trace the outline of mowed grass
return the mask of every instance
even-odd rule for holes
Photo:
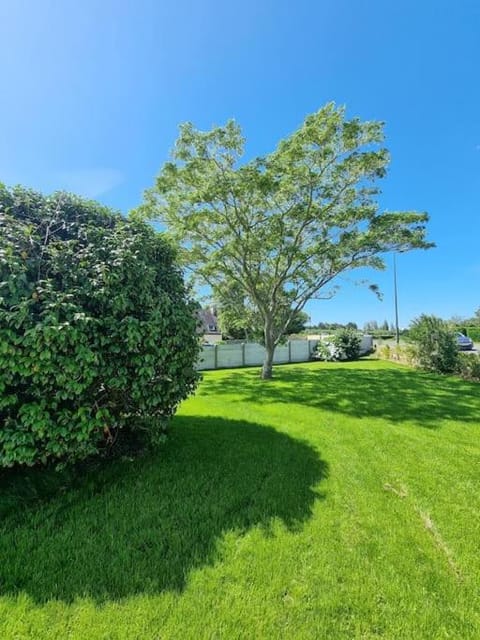
[[[350,364],[309,364],[275,368],[275,381],[262,383],[255,368],[206,373],[196,397],[185,402],[174,421],[170,439],[157,455],[132,461],[110,462],[95,470],[57,474],[3,475],[0,503],[0,638],[211,639],[303,638],[480,639],[480,386],[456,379],[425,374],[388,363],[367,360]]]

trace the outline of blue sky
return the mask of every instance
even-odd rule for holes
[[[431,0],[394,2],[371,0],[224,1],[70,0],[3,0],[0,4],[0,64],[2,87],[0,106],[0,180],[9,184],[20,183],[46,191],[64,188],[97,199],[124,212],[140,203],[142,191],[151,185],[176,137],[178,123],[188,120],[205,129],[233,117],[244,127],[249,157],[271,151],[279,140],[299,126],[306,115],[330,100],[347,105],[348,115],[386,121],[387,144],[393,158],[380,201],[385,208],[427,210],[431,216],[429,237],[438,244],[434,250],[404,254],[398,257],[400,325],[404,326],[419,313],[470,316],[480,305],[480,36],[480,3],[476,0]],[[393,321],[392,269],[370,275],[385,293],[382,302],[353,282],[366,274],[352,274],[332,301],[312,301],[307,308],[313,321]]]

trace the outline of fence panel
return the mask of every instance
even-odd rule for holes
[[[245,343],[245,366],[254,366],[262,364],[264,359],[264,353],[265,351],[263,346],[259,344],[255,343]]]
[[[296,340],[294,341],[290,341],[290,362],[301,362],[309,360],[310,354],[310,340]]]
[[[212,346],[203,346],[197,366],[199,370],[222,368],[233,368],[245,366],[258,366],[263,364],[265,350],[262,345],[255,343],[225,343]],[[309,361],[314,350],[318,340],[291,340],[285,344],[277,346],[274,356],[274,364]],[[362,355],[370,352],[373,345],[372,336],[363,336],[360,348]]]
[[[289,355],[289,348],[288,344],[286,345],[278,345],[275,350],[274,354],[273,363],[276,364],[282,363],[286,363],[290,362]]]
[[[220,344],[215,347],[217,350],[217,368],[231,368],[240,367],[243,365],[242,358],[242,350],[243,348],[241,344]]]
[[[244,366],[257,366],[262,365],[264,360],[265,350],[262,345],[255,343],[235,343],[231,344],[225,343],[216,345],[206,346],[202,348],[197,366],[198,370],[203,370],[221,368],[234,368]],[[316,341],[308,340],[293,340],[276,348],[274,356],[274,363],[304,362],[309,360]]]
[[[212,346],[204,346],[201,351],[197,365],[197,369],[201,370],[216,369],[215,356],[215,351],[216,347]]]

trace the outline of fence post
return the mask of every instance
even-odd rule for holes
[[[242,367],[246,366],[245,365],[245,343],[243,343],[241,344],[242,360]]]
[[[218,363],[218,357],[217,350],[218,346],[216,343],[214,346],[214,369],[217,369]]]
[[[291,342],[292,341],[288,340],[288,362],[291,363]]]

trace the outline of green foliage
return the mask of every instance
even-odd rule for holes
[[[315,348],[314,354],[314,358],[324,361],[334,361],[335,357],[333,346],[330,341],[325,340],[319,340]]]
[[[419,366],[426,370],[441,373],[449,373],[455,371],[457,366],[458,354],[458,349],[454,331],[449,327],[448,323],[437,317],[423,314],[411,323],[409,334],[409,339],[415,344],[416,358]]]
[[[408,344],[392,345],[384,344],[379,346],[376,355],[381,359],[394,361],[412,366],[416,366],[417,362],[417,353],[414,345]]]
[[[380,359],[387,360],[393,359],[392,356],[393,351],[392,347],[388,344],[383,344],[378,347],[376,354]]]
[[[475,342],[480,342],[480,326],[467,326],[465,329],[465,335],[467,335]]]
[[[328,104],[307,118],[299,129],[279,143],[271,154],[241,164],[245,142],[239,126],[233,121],[204,133],[188,123],[181,126],[171,161],[164,165],[154,187],[146,193],[145,201],[136,214],[161,220],[176,239],[183,243],[185,260],[197,277],[214,288],[236,284],[247,307],[252,310],[259,331],[263,332],[266,349],[263,377],[271,377],[273,351],[292,319],[312,297],[331,297],[336,290],[333,282],[341,273],[363,267],[384,268],[383,253],[393,250],[403,251],[433,246],[425,240],[427,214],[414,212],[387,212],[379,210],[377,181],[385,176],[390,156],[383,145],[383,123],[345,119],[345,109]]]
[[[336,322],[331,323],[325,322],[320,322],[314,325],[307,325],[305,329],[311,333],[316,333],[324,331],[334,331],[338,329],[345,328],[349,328],[357,330],[358,326],[355,322],[349,322],[344,324]]]
[[[196,380],[194,365],[198,347],[195,331],[194,306],[187,295],[181,273],[175,264],[175,252],[159,234],[141,221],[128,221],[96,203],[61,193],[48,197],[20,188],[10,189],[0,187],[0,466],[81,459],[123,438],[123,434],[145,429],[151,439],[159,438],[179,402],[194,389]],[[155,417],[155,428],[145,426],[147,418]]]
[[[465,318],[454,316],[451,320],[452,324],[459,325],[463,325],[468,327],[472,326],[473,327],[480,327],[480,307],[475,311],[473,316],[469,318]]]
[[[335,358],[339,360],[345,360],[349,361],[358,359],[360,355],[360,349],[361,339],[358,333],[354,330],[345,328],[338,331],[334,334],[331,340],[335,351]]]
[[[457,371],[462,378],[473,381],[480,381],[480,354],[468,353],[459,353],[457,361]]]
[[[265,336],[261,328],[262,324],[261,316],[255,308],[250,305],[243,294],[241,287],[232,282],[220,287],[216,287],[214,293],[217,305],[219,325],[223,335],[231,339],[253,341],[265,344]],[[291,318],[286,327],[279,328],[279,342],[285,341],[288,335],[300,333],[304,330],[309,317],[304,311],[297,311]]]
[[[375,338],[385,340],[391,339],[395,337],[395,332],[389,331],[390,330],[377,329],[379,330],[374,330],[368,331],[368,334]]]
[[[307,313],[303,311],[298,311],[292,318],[286,328],[285,333],[286,335],[290,335],[299,334],[305,331],[306,325],[309,319],[309,317]]]
[[[356,330],[346,328],[338,330],[325,341],[319,341],[316,348],[316,357],[321,360],[328,361],[336,360],[349,361],[358,359],[360,355],[361,338]]]
[[[475,342],[480,342],[480,325],[475,322],[475,318],[474,318],[461,322],[454,322],[450,319],[449,324],[453,330],[471,338]]]

